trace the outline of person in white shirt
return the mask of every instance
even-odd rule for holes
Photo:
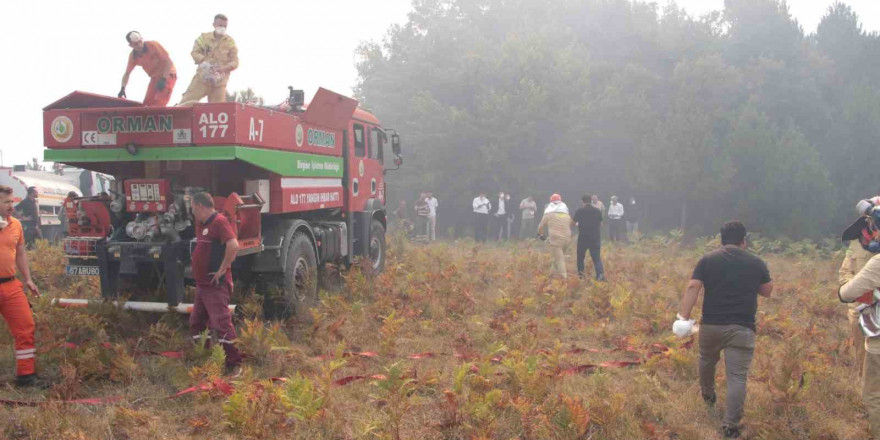
[[[486,192],[480,192],[478,197],[473,200],[473,210],[475,218],[475,240],[478,242],[486,242],[487,232],[489,222],[489,214],[493,204],[486,197]]]
[[[511,197],[510,193],[505,193],[505,204],[508,208],[506,228],[506,240],[510,241],[511,233],[515,217],[512,205],[509,201],[510,201]]]
[[[624,211],[623,205],[617,202],[617,197],[612,195],[608,212],[610,236],[611,241],[619,241],[625,239]]]
[[[521,211],[521,218],[520,239],[525,239],[534,236],[535,232],[535,215],[537,208],[536,202],[533,197],[530,196],[522,200],[519,207]]]
[[[429,241],[436,241],[436,227],[437,209],[439,205],[438,200],[434,197],[432,192],[427,192],[427,196],[426,201],[429,207],[429,221],[428,226],[429,234]]]

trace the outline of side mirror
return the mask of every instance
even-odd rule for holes
[[[401,151],[401,147],[400,136],[392,129],[386,129],[387,131],[392,133],[391,136],[391,145],[394,156],[394,163],[396,168],[385,169],[384,172],[390,171],[399,170],[403,162]]]
[[[392,134],[391,138],[392,150],[395,156],[400,156],[401,154],[401,146],[400,139],[399,135],[395,133],[396,134]]]

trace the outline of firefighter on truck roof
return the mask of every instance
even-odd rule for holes
[[[238,67],[238,50],[234,40],[226,34],[228,19],[224,14],[217,14],[214,19],[214,31],[201,34],[195,41],[191,55],[198,69],[189,86],[181,99],[181,105],[191,105],[206,96],[209,103],[226,101],[226,87],[230,73]]]
[[[35,297],[39,296],[39,292],[30,275],[22,225],[18,220],[12,217],[13,209],[13,190],[7,186],[0,185],[0,312],[5,320],[14,338],[16,365],[16,386],[32,386],[40,383],[36,376],[35,365],[36,350],[35,345],[35,324],[28,300],[24,291],[25,285]],[[16,269],[22,274],[23,282],[16,279]]]
[[[126,34],[126,39],[132,49],[128,59],[128,63],[122,81],[122,85],[118,98],[127,98],[125,90],[131,73],[136,66],[141,66],[151,79],[143,102],[147,106],[166,106],[170,99],[177,77],[176,69],[168,53],[157,41],[144,41],[142,36],[136,31],[132,31]]]

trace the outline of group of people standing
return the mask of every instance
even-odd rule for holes
[[[484,242],[489,238],[496,239],[500,241],[510,238],[515,220],[515,214],[510,202],[510,194],[500,192],[497,201],[489,200],[485,192],[481,192],[473,201],[473,211],[475,215],[474,230],[475,239],[479,242]],[[627,237],[639,233],[639,223],[642,212],[641,206],[631,197],[629,206],[624,207],[618,200],[617,196],[612,196],[608,208],[595,194],[589,197],[589,204],[599,210],[603,218],[607,218],[609,225],[607,234],[611,241],[627,241]],[[519,239],[533,237],[536,231],[538,205],[533,197],[529,196],[519,201],[520,221]]]
[[[421,192],[413,206],[416,220],[414,226],[410,220],[405,201],[401,200],[398,207],[393,213],[396,218],[399,225],[405,230],[412,229],[415,237],[422,237],[427,241],[436,241],[437,212],[439,205],[439,201],[434,196],[432,192]]]
[[[476,241],[485,243],[490,236],[494,240],[501,241],[510,240],[515,218],[514,209],[510,201],[511,195],[500,191],[497,199],[494,203],[486,197],[486,192],[481,192],[474,200],[472,205],[475,218],[474,227]],[[528,211],[530,223],[534,225],[534,214],[537,209],[533,199],[529,206],[524,199],[519,205],[525,216]]]
[[[577,268],[580,278],[585,278],[585,256],[588,251],[593,262],[596,281],[605,281],[604,269],[601,259],[601,239],[600,228],[603,218],[601,210],[593,205],[591,197],[587,195],[582,196],[582,205],[572,217],[567,206],[559,194],[553,194],[550,199],[538,228],[537,232],[539,239],[548,241],[551,252],[552,274],[567,278],[567,271],[565,263],[565,256],[572,240],[572,226],[577,226],[578,231],[577,240]]]
[[[635,198],[631,198],[628,206],[619,203],[617,196],[612,196],[608,207],[599,199],[597,195],[592,195],[590,203],[601,211],[604,217],[608,218],[608,235],[610,240],[614,242],[621,241],[628,241],[628,237],[639,234],[639,222],[642,216],[642,207],[636,202]]]

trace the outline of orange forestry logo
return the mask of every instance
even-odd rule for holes
[[[52,137],[59,143],[64,143],[68,141],[72,138],[74,129],[72,120],[66,116],[57,116],[52,123],[50,129]]]

